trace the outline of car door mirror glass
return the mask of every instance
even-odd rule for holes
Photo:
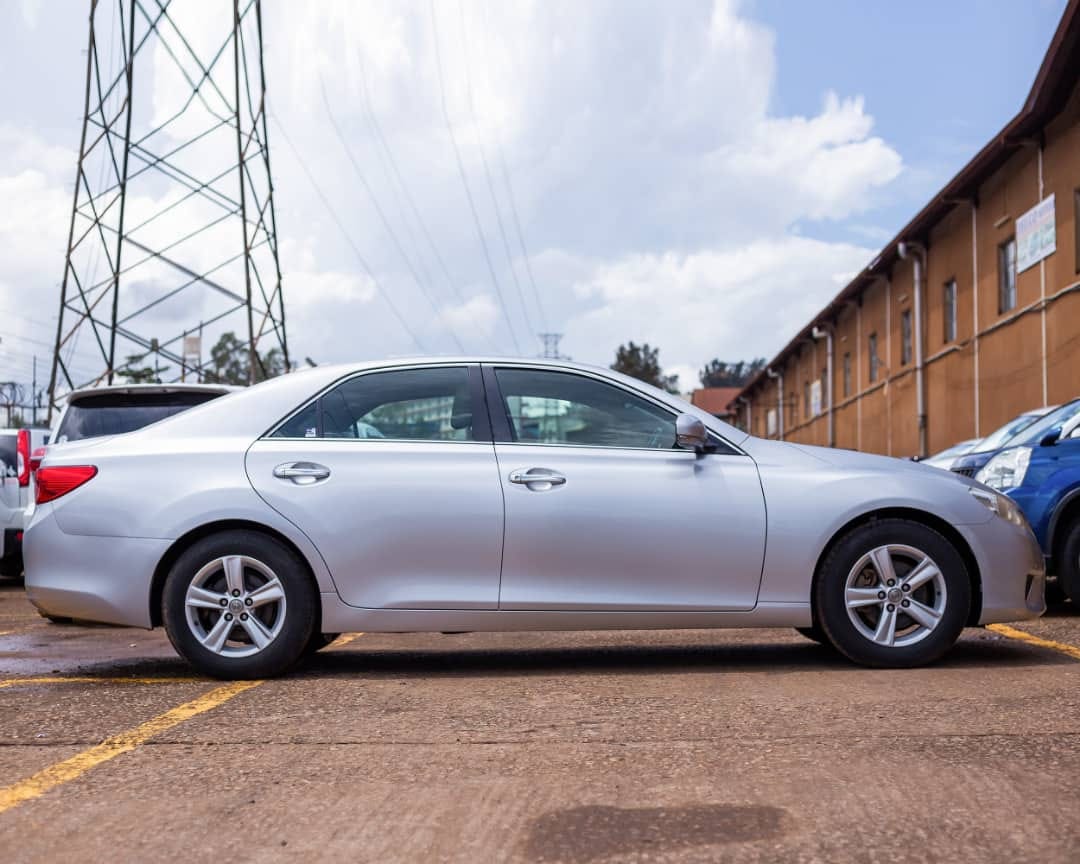
[[[1055,445],[1061,437],[1062,433],[1062,426],[1057,426],[1047,431],[1040,441],[1040,446],[1046,447]]]

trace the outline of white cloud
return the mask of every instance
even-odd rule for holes
[[[327,360],[411,351],[417,348],[388,306],[389,297],[429,351],[453,351],[455,332],[467,351],[514,350],[505,319],[511,319],[522,354],[537,354],[536,330],[564,331],[563,350],[586,362],[609,363],[617,344],[632,338],[657,345],[664,363],[689,376],[712,356],[734,359],[772,353],[872,255],[870,248],[803,237],[838,221],[874,240],[865,211],[903,170],[900,154],[874,132],[874,120],[858,94],[825,93],[817,114],[793,117],[771,111],[777,68],[774,34],[736,0],[658,4],[623,0],[436,3],[439,57],[428,2],[329,0],[308,6],[274,5],[263,8],[269,102],[337,214],[330,215],[274,124],[270,133],[290,344],[295,356]],[[63,263],[75,155],[25,130],[0,128],[0,190],[6,205],[0,224],[0,287],[6,298],[31,283],[52,299]],[[156,49],[139,82],[152,93],[134,115],[143,128],[170,115],[187,86],[164,51]],[[196,51],[212,51],[225,34],[218,3],[170,6]],[[149,226],[143,234],[153,243],[166,243],[208,218],[204,203],[190,205]],[[185,247],[193,262],[209,265],[236,250],[236,232],[207,233]],[[128,215],[134,220],[175,199],[177,192],[149,180],[133,186]],[[235,135],[228,144],[208,138],[182,157],[205,173],[235,157]],[[323,83],[348,147],[397,237],[391,238],[331,126],[321,98]],[[439,76],[486,248],[479,239],[443,115]],[[147,294],[164,272],[150,267],[124,291]],[[534,296],[514,223],[520,222],[539,296]],[[195,113],[176,126],[176,135],[192,133],[209,115]],[[377,286],[357,260],[359,253],[373,271]],[[78,141],[77,127],[62,142]]]

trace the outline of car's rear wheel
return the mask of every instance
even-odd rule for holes
[[[309,656],[314,654],[333,643],[341,634],[339,633],[323,633],[317,632],[313,632],[304,650],[304,656]]]
[[[831,643],[851,660],[864,665],[879,667],[909,667],[930,663],[941,657],[958,639],[968,617],[971,600],[971,586],[963,558],[953,544],[939,532],[923,524],[906,519],[890,518],[875,520],[852,530],[837,542],[823,562],[816,581],[814,602],[817,620]]]
[[[292,550],[272,537],[253,531],[237,530],[202,538],[181,554],[169,572],[163,591],[163,618],[169,638],[177,651],[200,672],[218,678],[245,679],[280,675],[302,657],[314,630],[317,598],[307,567]]]
[[[1064,541],[1061,547],[1061,557],[1056,566],[1058,584],[1063,595],[1075,604],[1080,602],[1080,518],[1077,518],[1067,527]]]

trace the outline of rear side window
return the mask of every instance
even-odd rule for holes
[[[345,381],[296,413],[271,434],[273,438],[384,439],[436,441],[474,441],[473,423],[474,419],[469,372],[466,366],[365,373]]]
[[[176,393],[153,393],[141,394],[105,393],[81,398],[67,408],[56,437],[57,443],[131,432],[216,398],[222,394],[210,392],[180,392]]]

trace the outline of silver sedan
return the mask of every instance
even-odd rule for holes
[[[1044,561],[1028,524],[1010,499],[965,478],[901,460],[753,438],[675,397],[617,373],[568,363],[467,358],[401,361],[309,369],[249,388],[130,434],[51,448],[37,476],[38,502],[25,538],[26,584],[31,601],[48,614],[147,628],[163,625],[177,651],[207,675],[237,678],[277,675],[342,631],[484,631],[791,626],[862,664],[899,668],[934,661],[950,649],[964,626],[1032,618],[1044,613]]]

